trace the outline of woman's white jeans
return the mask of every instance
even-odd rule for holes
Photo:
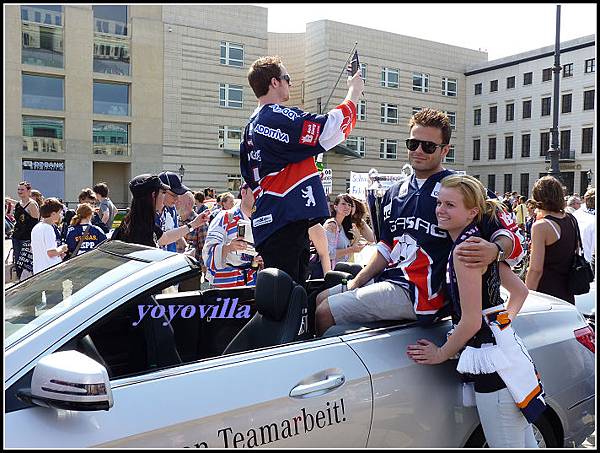
[[[507,388],[490,393],[475,393],[476,404],[484,434],[489,447],[494,448],[538,448],[534,435],[532,425],[527,421],[515,402]]]

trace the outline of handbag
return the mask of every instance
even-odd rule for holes
[[[576,295],[587,294],[590,290],[590,284],[594,279],[594,274],[589,263],[584,258],[582,248],[582,244],[579,227],[575,219],[571,214],[567,214],[569,217],[577,235],[577,241],[576,248],[571,266],[569,270],[568,283],[569,291]]]

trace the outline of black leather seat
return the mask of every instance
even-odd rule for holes
[[[228,354],[283,344],[307,338],[307,297],[305,289],[294,282],[288,274],[278,269],[268,268],[258,272],[255,294],[257,312],[254,316],[235,337],[227,347],[223,354]]]
[[[352,275],[352,277],[354,277],[364,268],[361,264],[345,262],[337,262],[334,268],[335,271],[339,271],[348,273]]]

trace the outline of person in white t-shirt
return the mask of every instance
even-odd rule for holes
[[[31,233],[31,247],[33,258],[33,274],[36,274],[56,264],[61,263],[68,249],[66,244],[58,246],[60,235],[57,225],[61,221],[63,205],[57,198],[47,198],[40,208],[41,221],[35,225]]]
[[[584,197],[585,204],[572,213],[577,220],[581,235],[583,251],[586,261],[587,261],[595,266],[595,256],[596,248],[595,244],[596,240],[596,227],[595,206],[595,189],[588,189]]]

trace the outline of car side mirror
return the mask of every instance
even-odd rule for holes
[[[87,356],[77,351],[71,350],[58,352],[42,358],[34,368],[30,389],[19,390],[17,394],[21,400],[44,407],[80,411],[86,411],[109,410],[113,405],[113,398],[108,373],[105,367]]]

